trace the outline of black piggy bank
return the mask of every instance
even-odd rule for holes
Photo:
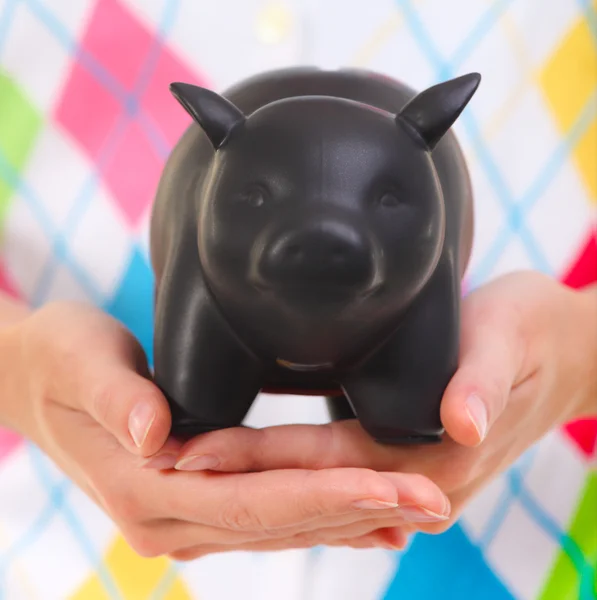
[[[333,419],[357,417],[368,434],[380,443],[433,443],[441,440],[440,400],[458,364],[461,280],[470,255],[473,224],[472,194],[465,161],[451,127],[478,88],[480,77],[476,72],[434,86],[418,94],[403,83],[367,71],[294,68],[253,76],[221,95],[183,82],[170,85],[173,94],[194,121],[169,156],[159,185],[152,215],[150,238],[151,258],[156,280],[154,377],[173,409],[173,435],[184,437],[241,424],[259,392],[320,395],[327,396]]]

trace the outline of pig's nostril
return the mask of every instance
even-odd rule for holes
[[[293,245],[289,245],[286,249],[286,254],[289,259],[295,260],[299,260],[302,256],[302,251],[301,247],[297,244],[291,244]]]
[[[332,261],[337,263],[341,262],[345,259],[346,255],[346,249],[343,245],[339,244],[334,244],[331,248],[331,257]]]

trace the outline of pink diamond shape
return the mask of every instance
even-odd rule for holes
[[[110,92],[103,87],[86,69],[75,63],[72,70],[56,110],[55,118],[82,146],[89,153],[92,158],[97,159],[103,145],[110,134],[122,109],[119,103]]]
[[[209,84],[204,77],[194,72],[186,65],[167,47],[163,47],[154,71],[141,101],[141,106],[144,113],[151,117],[154,124],[161,130],[170,148],[174,145],[191,122],[189,115],[184,111],[171,94],[169,90],[170,83],[177,81],[191,83],[205,87]]]
[[[0,262],[0,290],[13,297],[17,299],[18,295],[16,289],[12,282],[7,275],[5,270],[2,264]]]
[[[89,21],[89,26],[81,42],[81,47],[90,54],[114,76],[127,90],[131,91],[139,75],[152,43],[153,37],[119,0],[99,0]]]
[[[205,85],[203,78],[198,78],[168,47],[162,47],[138,100],[138,109],[147,117],[135,120],[133,100],[116,97],[117,91],[107,89],[105,81],[100,82],[96,67],[87,61],[75,62],[55,115],[56,120],[65,127],[97,163],[106,184],[129,224],[134,227],[152,202],[164,163],[163,148],[154,148],[155,140],[150,136],[156,129],[160,131],[168,147],[172,147],[190,123],[190,118],[171,96],[168,87],[170,82],[180,80]],[[82,50],[105,69],[127,89],[132,91],[149,56],[155,36],[140,23],[119,0],[99,0],[81,43]],[[124,133],[115,141],[111,136],[118,118],[132,118],[132,122],[124,125]],[[114,142],[99,162],[99,157],[108,140]],[[148,121],[156,128],[151,132],[147,131]]]
[[[117,203],[131,226],[135,226],[146,208],[153,200],[163,165],[163,160],[156,154],[140,126],[136,123],[132,123],[128,127],[118,146],[103,170],[104,178]]]
[[[0,429],[0,463],[12,453],[22,442],[22,438],[13,432],[5,429]]]
[[[1,428],[0,429],[0,463],[19,446],[22,441],[21,437],[11,431]],[[18,295],[15,288],[12,283],[6,275],[3,265],[0,262],[0,289],[11,296],[16,298]]]

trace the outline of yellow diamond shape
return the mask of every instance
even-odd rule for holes
[[[191,600],[191,596],[179,576],[171,573],[172,563],[166,558],[158,558],[148,559],[140,557],[131,549],[122,536],[118,536],[110,548],[104,560],[104,566],[111,576],[123,600],[147,600],[160,587],[165,586],[163,597],[166,600]],[[98,574],[94,574],[85,583],[71,598],[71,600],[107,600],[111,597]]]
[[[564,38],[542,71],[540,78],[542,86],[557,122],[562,131],[567,132],[579,117],[582,110],[597,87],[597,48],[587,19],[581,19]]]
[[[576,164],[585,184],[590,198],[597,203],[597,103],[595,99],[597,92],[597,43],[586,17],[578,21],[564,38],[542,71],[540,77],[541,85],[558,127],[565,135],[581,117],[586,118],[588,113],[590,125],[582,134],[573,151]]]
[[[269,44],[279,44],[289,33],[293,24],[293,18],[287,6],[280,2],[271,2],[262,10],[257,22],[257,33],[262,42]]]

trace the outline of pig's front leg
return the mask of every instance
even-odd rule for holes
[[[407,314],[406,320],[393,337],[356,373],[348,377],[343,383],[343,387],[364,429],[379,442],[391,444],[427,444],[440,442],[443,431],[440,415],[440,406],[444,391],[458,365],[460,313],[460,280],[455,274],[454,261],[444,260],[438,267],[430,282]]]
[[[258,362],[243,346],[229,328],[204,284],[196,253],[192,244],[185,250],[173,254],[177,258],[161,275],[157,297],[154,351],[155,381],[167,398],[171,407],[173,420],[172,434],[176,436],[189,437],[203,432],[240,425],[245,417],[261,387],[261,371]]]

